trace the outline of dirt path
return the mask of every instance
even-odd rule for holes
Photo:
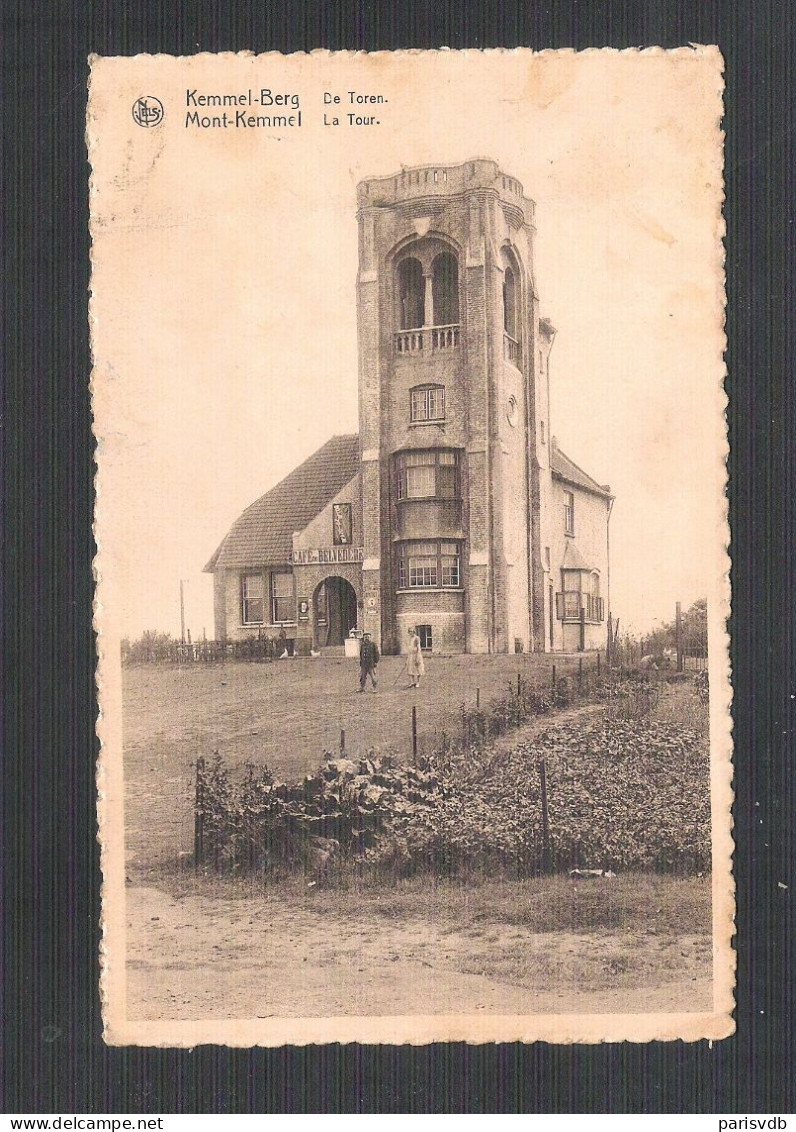
[[[489,1014],[694,1012],[712,1009],[710,938],[702,936],[657,937],[632,933],[531,933],[519,926],[493,923],[463,928],[414,916],[386,922],[315,912],[310,898],[303,904],[287,903],[278,895],[244,899],[216,899],[195,895],[174,897],[154,888],[127,888],[128,930],[128,1015],[138,1019],[208,1019],[274,1017],[396,1016],[414,1014],[484,1013]]]

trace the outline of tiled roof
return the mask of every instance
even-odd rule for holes
[[[553,476],[607,498],[611,497],[610,488],[606,485],[600,485],[559,449],[554,441],[551,446],[551,467]]]
[[[333,437],[284,479],[247,508],[236,521],[204,569],[209,572],[225,568],[235,569],[287,563],[292,547],[292,535],[306,526],[358,472],[360,466],[359,435],[343,435]]]

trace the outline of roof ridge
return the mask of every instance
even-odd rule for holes
[[[610,494],[610,486],[601,484],[596,480],[578,464],[565,452],[561,448],[556,441],[553,446],[555,453],[562,457],[566,461],[598,490],[604,494]],[[560,470],[557,474],[561,475]]]
[[[294,530],[302,530],[359,471],[359,433],[331,435],[324,443],[246,507],[238,516],[203,569],[211,573],[221,560],[250,558],[267,563],[273,559],[286,562],[289,552],[292,521],[288,515],[296,516]]]

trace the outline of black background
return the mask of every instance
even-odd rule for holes
[[[3,419],[3,755],[5,819],[2,830],[4,1021],[0,1103],[4,1112],[717,1112],[793,1112],[793,775],[794,679],[793,476],[794,459],[792,106],[793,6],[790,0],[676,2],[617,0],[519,4],[438,0],[394,4],[257,2],[53,3],[30,0],[2,7],[4,232]],[[733,582],[732,655],[735,685],[738,1033],[724,1042],[564,1047],[537,1045],[288,1048],[271,1051],[205,1047],[192,1051],[104,1047],[98,998],[99,854],[95,836],[94,642],[91,631],[93,450],[89,405],[87,161],[83,138],[88,54],[329,48],[674,46],[718,42],[726,59],[728,364]]]

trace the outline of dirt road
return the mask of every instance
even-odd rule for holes
[[[345,915],[329,918],[328,907],[314,912],[311,895],[301,905],[276,894],[247,899],[212,899],[194,894],[178,898],[154,888],[128,887],[128,1015],[136,1019],[207,1019],[280,1017],[393,1016],[420,1014],[496,1014],[693,1012],[712,1009],[710,937],[704,935],[656,936],[652,933],[533,933],[517,925],[486,923],[463,927],[412,915],[387,923]]]

